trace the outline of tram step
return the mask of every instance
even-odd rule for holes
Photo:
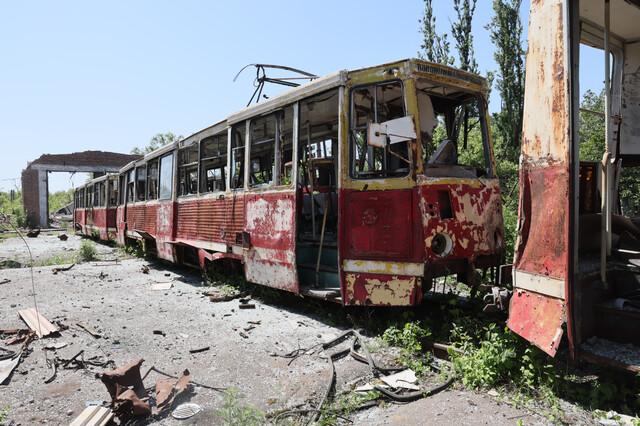
[[[640,309],[637,308],[639,302],[631,300],[631,304],[622,303],[622,299],[611,299],[595,305],[595,331],[598,336],[615,341],[640,345]]]
[[[306,293],[313,297],[322,298],[326,300],[340,297],[340,287],[336,288],[313,289],[307,289]]]

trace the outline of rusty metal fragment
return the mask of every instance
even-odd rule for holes
[[[186,368],[182,374],[176,381],[172,378],[165,379],[161,379],[156,382],[156,401],[157,407],[153,410],[155,415],[171,406],[176,398],[178,396],[185,391],[190,380],[190,373]]]
[[[52,271],[54,275],[58,273],[59,272],[67,271],[74,267],[75,265],[75,263],[74,263],[67,267],[63,267],[53,268]]]
[[[57,331],[59,330],[44,317],[35,311],[34,307],[29,309],[21,310],[18,313],[27,324],[30,328],[36,332],[39,338],[41,338],[50,334],[59,332]]]
[[[112,371],[101,374],[101,380],[105,385],[112,399],[114,406],[114,413],[119,417],[125,417],[151,414],[151,410],[147,394],[142,381],[140,373],[140,367],[145,360],[140,359],[131,363]]]

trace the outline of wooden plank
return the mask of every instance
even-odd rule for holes
[[[92,405],[85,408],[85,409],[69,426],[103,426],[109,423],[113,417],[113,413],[109,408],[96,405]]]
[[[37,313],[34,308],[28,308],[30,309],[20,310],[18,313],[27,324],[30,328],[36,332],[39,338],[41,338],[50,334],[58,332],[58,329],[52,324],[43,316]]]

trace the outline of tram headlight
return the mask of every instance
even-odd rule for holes
[[[453,243],[451,238],[448,234],[444,233],[438,233],[432,240],[431,244],[431,248],[435,255],[439,257],[444,257],[450,254],[453,248]]]

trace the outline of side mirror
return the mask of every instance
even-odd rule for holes
[[[390,120],[382,123],[369,123],[367,131],[368,135],[368,145],[378,147],[385,148],[389,145],[418,138],[417,137],[415,122],[413,115]]]

